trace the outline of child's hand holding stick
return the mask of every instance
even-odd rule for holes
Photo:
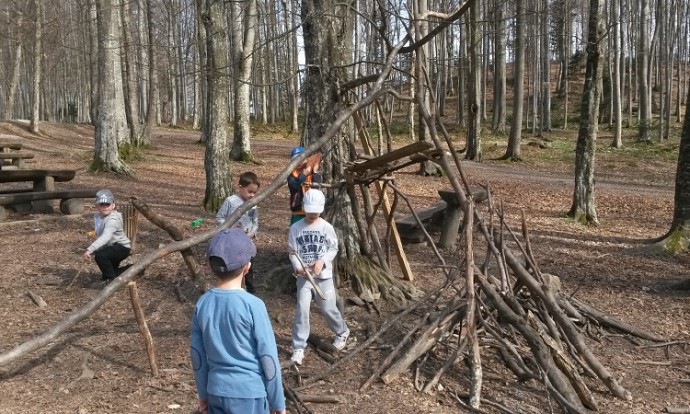
[[[324,294],[321,290],[318,285],[315,281],[308,267],[304,262],[297,252],[293,250],[289,250],[289,254],[295,256],[300,263],[304,271],[307,278],[312,285],[319,296],[323,300],[327,299]]]

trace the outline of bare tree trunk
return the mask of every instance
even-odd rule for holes
[[[515,0],[516,14],[516,28],[515,51],[513,86],[514,90],[513,95],[513,114],[511,122],[511,128],[506,152],[503,158],[515,161],[520,160],[520,150],[524,96],[524,86],[525,50],[525,29],[526,21],[524,0]]]
[[[156,68],[157,60],[155,57],[154,41],[153,12],[151,4],[151,0],[143,0],[145,10],[148,32],[147,41],[148,49],[147,53],[148,57],[148,84],[149,88],[147,94],[147,98],[146,121],[141,136],[141,138],[137,145],[150,145],[153,127],[159,123],[157,122],[159,115],[156,102],[159,98],[158,93],[158,80]]]
[[[425,74],[429,68],[429,45],[426,43],[416,50],[414,58],[414,70],[415,94],[427,107],[430,101],[430,93]],[[429,141],[429,128],[427,124],[423,119],[421,108],[417,107],[416,122],[417,139],[420,141]],[[430,161],[421,162],[417,174],[424,176],[441,176],[441,169],[434,163]],[[428,33],[429,27],[428,20],[416,18],[413,20],[415,41],[422,39]],[[414,11],[415,15],[422,15],[428,11],[428,0],[414,0],[413,2],[415,7]]]
[[[541,85],[542,85],[541,101],[540,132],[550,132],[552,128],[551,119],[551,67],[550,44],[549,27],[550,29],[549,9],[548,0],[542,0],[541,33],[540,39],[541,49],[541,55],[540,57],[542,65],[541,75],[542,79]]]
[[[99,66],[98,23],[96,0],[89,0],[89,14],[90,16],[89,21],[90,43],[89,41],[90,64],[90,82],[91,86],[90,91],[90,112],[89,112],[91,123],[95,126],[98,108],[99,82]]]
[[[457,121],[458,125],[465,127],[467,123],[466,110],[466,95],[467,91],[466,86],[466,73],[467,69],[466,54],[466,37],[465,32],[466,26],[465,19],[461,18],[458,23],[458,73],[457,77],[458,77]]]
[[[292,0],[283,0],[283,7],[285,11],[286,32],[288,35],[286,40],[288,61],[286,65],[289,71],[296,70],[298,66],[297,62],[296,41],[296,34],[294,34],[293,29],[296,25],[295,18],[296,14],[293,9],[294,7]],[[298,84],[297,86],[298,78],[295,76],[290,78],[287,83],[287,89],[289,104],[290,115],[289,119],[290,123],[290,131],[294,133],[299,131],[298,116],[299,106],[297,92]]]
[[[657,243],[663,250],[674,253],[678,253],[686,251],[690,248],[690,116],[690,112],[687,106],[681,136],[676,176],[675,187],[673,219],[668,233],[664,236]],[[690,95],[687,100],[690,101]]]
[[[43,2],[40,0],[34,0],[35,13],[34,50],[34,70],[32,86],[32,108],[30,124],[30,131],[35,134],[39,133],[40,106],[42,67],[42,58],[43,52],[42,42],[43,6]]]
[[[250,81],[254,51],[254,41],[256,33],[257,11],[257,5],[256,0],[247,0],[247,3],[230,2],[230,12],[232,24],[232,52],[235,78],[234,86],[235,98],[233,103],[234,115],[234,135],[231,153],[231,159],[238,161],[252,161],[250,140],[251,136],[249,108],[250,104]]]
[[[465,158],[470,160],[481,161],[481,132],[480,93],[481,72],[479,26],[480,9],[481,7],[480,0],[475,0],[470,7],[470,18],[468,27],[469,31],[470,57],[470,81],[468,91],[468,112],[470,117],[467,138]]]
[[[649,141],[652,118],[651,96],[648,71],[649,59],[649,30],[648,26],[649,8],[648,0],[638,0],[639,8],[639,24],[638,39],[637,64],[638,104],[638,141]]]
[[[198,127],[201,131],[200,137],[200,141],[204,142],[206,135],[204,132],[207,109],[206,107],[207,101],[207,78],[206,74],[207,70],[206,43],[207,41],[205,27],[200,16],[206,11],[206,0],[195,0],[196,42],[196,48],[198,56],[197,85],[195,96],[195,100],[197,103],[195,110],[195,119],[198,118]],[[194,124],[197,125],[197,120]]]
[[[8,88],[7,89],[7,94],[5,102],[5,108],[4,119],[8,120],[14,118],[14,112],[16,96],[19,85],[22,57],[22,48],[21,37],[17,35],[14,58],[14,62],[11,80]],[[20,14],[17,19],[17,26],[21,27],[23,19],[22,15]]]
[[[575,182],[572,207],[567,215],[574,218],[576,222],[584,224],[598,224],[594,195],[594,160],[598,130],[599,106],[601,91],[602,74],[601,53],[601,41],[604,33],[601,0],[590,0],[590,14],[588,22],[587,63],[581,108],[579,133],[576,149]]]
[[[494,71],[493,82],[494,92],[493,107],[492,128],[497,132],[503,134],[506,132],[506,42],[505,38],[506,34],[506,22],[505,13],[506,4],[501,0],[494,0],[495,25],[494,40],[494,46],[495,50],[494,59]]]
[[[621,38],[620,25],[622,20],[620,4],[623,0],[611,0],[611,16],[613,40],[613,55],[612,57],[613,65],[612,88],[613,86],[612,100],[613,114],[614,136],[611,146],[618,148],[623,147],[622,138],[622,116],[621,93],[621,67],[620,63],[621,51]]]
[[[122,87],[122,75],[120,54],[121,42],[120,0],[97,0],[98,20],[98,69],[98,82],[99,88],[97,114],[95,122],[95,148],[94,159],[90,168],[95,171],[107,171],[124,174],[130,174],[129,169],[119,157],[119,146],[125,142],[129,142],[129,133],[126,120],[124,99]]]
[[[150,86],[150,80],[147,72],[149,67],[148,58],[148,0],[137,0],[137,27],[138,45],[137,49],[138,55],[138,77],[140,80],[139,100],[140,114],[141,119],[147,117],[148,94]]]
[[[121,8],[122,28],[122,37],[124,45],[124,56],[125,62],[124,69],[125,105],[126,117],[130,132],[131,139],[131,143],[135,144],[139,142],[141,129],[138,87],[137,83],[136,54],[133,42],[131,40],[131,16],[129,0],[122,2]]]
[[[206,176],[206,186],[204,202],[205,209],[210,212],[216,212],[226,197],[232,193],[232,177],[230,173],[229,152],[227,132],[228,124],[228,109],[229,77],[227,71],[229,64],[229,52],[228,37],[226,31],[226,13],[224,2],[216,0],[207,0],[205,13],[203,19],[207,35],[207,57],[208,61],[207,78],[208,91],[207,116],[204,130],[206,146],[204,165]]]

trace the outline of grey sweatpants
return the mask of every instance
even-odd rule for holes
[[[293,328],[292,339],[293,350],[306,348],[308,339],[310,332],[310,324],[309,320],[311,299],[314,298],[320,308],[322,314],[325,318],[330,330],[339,335],[346,332],[348,328],[337,306],[336,299],[336,294],[333,279],[314,279],[326,297],[324,301],[314,290],[310,282],[305,277],[297,277],[297,303]]]

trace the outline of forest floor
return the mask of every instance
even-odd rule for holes
[[[601,382],[587,379],[601,413],[649,413],[690,404],[689,361],[690,326],[690,293],[673,287],[680,280],[690,278],[690,259],[687,253],[676,256],[654,255],[641,249],[649,239],[665,234],[672,216],[675,163],[656,162],[653,156],[634,162],[620,162],[611,151],[598,154],[596,198],[600,227],[582,227],[564,217],[572,198],[572,165],[543,162],[551,150],[525,146],[525,163],[507,163],[488,159],[501,151],[486,149],[484,163],[463,162],[463,169],[472,185],[490,184],[495,202],[502,202],[509,224],[518,231],[523,210],[531,233],[531,242],[541,271],[560,276],[565,292],[637,327],[678,343],[655,348],[611,331],[592,329],[600,334],[586,343],[634,398],[631,402],[615,399]],[[158,259],[137,282],[148,325],[154,338],[161,375],[152,377],[127,290],[123,288],[88,318],[45,347],[0,369],[0,413],[194,413],[197,401],[188,353],[190,316],[199,293],[178,253]],[[42,333],[85,304],[104,287],[95,264],[81,261],[92,222],[90,212],[78,216],[14,214],[0,226],[0,354]],[[78,169],[75,180],[57,184],[58,188],[110,188],[119,202],[136,196],[188,234],[211,229],[214,217],[201,208],[204,192],[203,146],[198,143],[198,133],[179,129],[156,129],[152,148],[143,151],[141,159],[130,164],[136,172],[134,178],[87,172],[93,149],[93,129],[84,125],[44,124],[42,136],[32,136],[22,123],[0,123],[0,133],[20,135],[27,149],[37,154],[36,167]],[[361,394],[358,389],[401,336],[413,317],[399,324],[342,369],[307,391],[312,394],[342,394],[347,402],[340,404],[307,404],[314,413],[463,413],[454,396],[468,393],[468,367],[459,363],[441,379],[442,388],[426,394],[415,391],[412,372],[401,376],[388,385],[378,382]],[[264,275],[288,263],[285,250],[289,218],[286,186],[260,204],[260,228],[256,266],[259,296],[265,301],[272,319],[281,359],[289,359],[294,295],[269,291]],[[560,412],[537,382],[519,382],[488,348],[483,348],[484,397],[520,413]],[[289,149],[296,141],[265,135],[253,143],[253,151],[264,165],[232,164],[234,174],[253,169],[266,185],[287,162]],[[447,179],[417,176],[413,167],[395,173],[398,185],[419,209],[439,201],[437,190],[448,187]],[[419,289],[428,291],[442,282],[442,272],[429,264],[434,260],[430,248],[413,244],[405,248]],[[382,325],[392,314],[392,308],[381,302],[382,315],[351,305],[345,315],[352,329],[352,347],[364,341],[367,327]],[[133,262],[170,241],[168,234],[141,217]],[[319,373],[328,366],[314,351],[309,351],[301,372],[306,375]],[[435,349],[419,372],[428,378],[444,356],[445,350]],[[331,337],[321,316],[313,305],[313,331],[323,337]],[[38,308],[27,292],[42,296],[48,307]],[[192,229],[190,222],[199,216],[206,220],[203,227]],[[340,289],[344,298],[353,295],[347,283]],[[175,285],[180,284],[183,301],[175,294]],[[294,384],[295,376],[286,372],[287,382]],[[196,246],[197,256],[202,259],[202,246]],[[498,412],[485,404],[485,412]],[[449,261],[459,261],[443,251]]]

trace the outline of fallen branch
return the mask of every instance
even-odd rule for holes
[[[306,402],[319,403],[346,403],[347,401],[344,395],[337,394],[327,395],[306,394],[298,393],[298,394],[302,401]]]
[[[633,326],[617,319],[601,311],[590,305],[585,303],[574,297],[570,299],[575,306],[584,314],[600,323],[602,325],[610,327],[635,336],[644,339],[650,340],[656,342],[667,342],[668,338],[663,338],[647,332]]]
[[[42,297],[30,291],[27,292],[28,295],[34,302],[38,307],[42,309],[47,307],[48,306],[46,302],[44,301]]]
[[[145,217],[151,222],[168,233],[176,242],[184,239],[184,233],[174,225],[170,221],[151,210],[145,202],[134,197],[131,197],[130,200],[133,206]],[[204,273],[201,266],[195,256],[191,248],[187,248],[180,251],[184,261],[192,274],[193,278],[200,280],[204,280]]]

